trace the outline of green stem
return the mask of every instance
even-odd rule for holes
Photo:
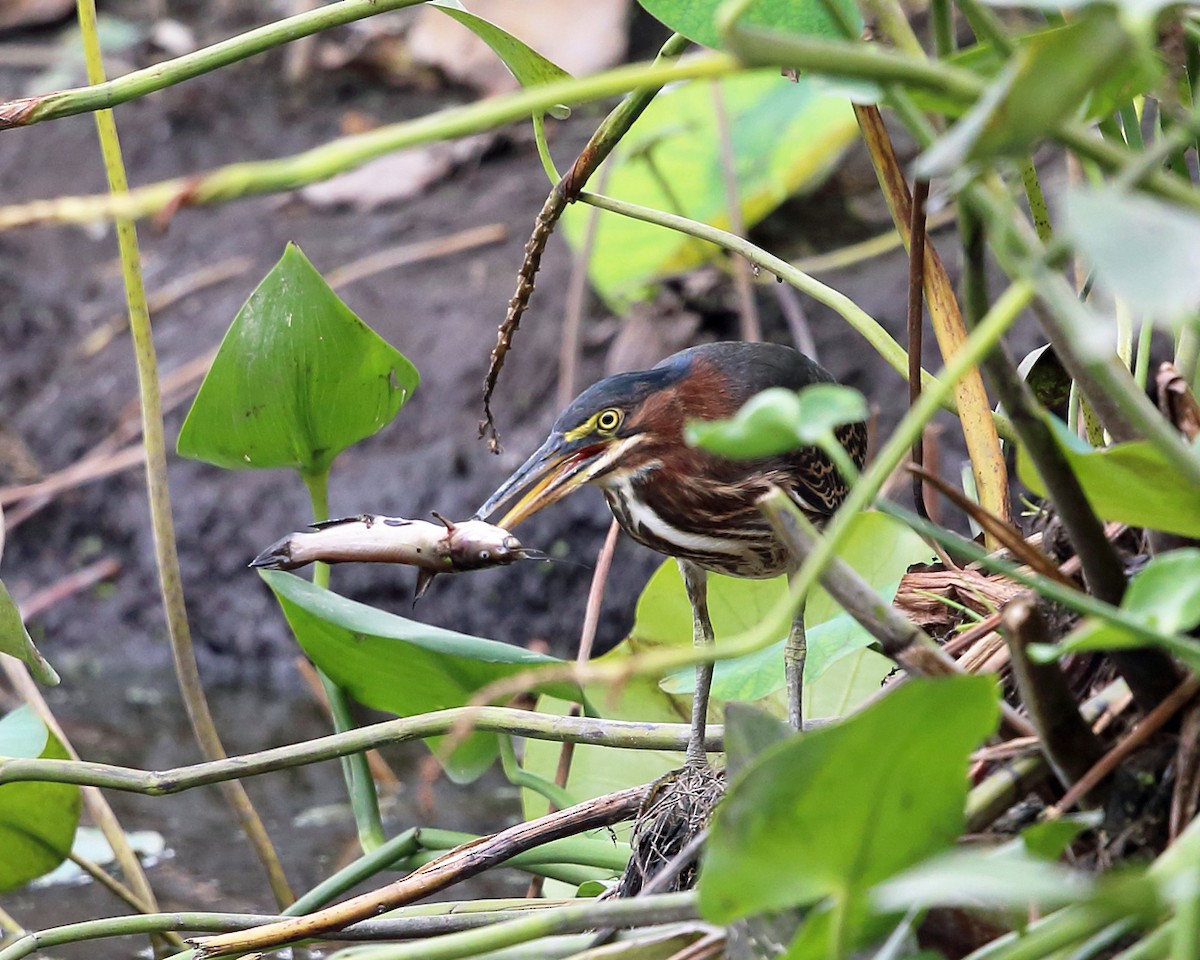
[[[259,194],[290,190],[358,167],[380,156],[420,144],[457,138],[520,120],[561,103],[580,104],[632,91],[656,91],[666,84],[691,79],[719,77],[739,71],[742,66],[731,56],[710,53],[678,61],[626,65],[594,76],[561,80],[439,111],[413,120],[338,139],[293,156],[272,160],[236,163],[205,173],[150,184],[118,197],[100,196],[65,197],[0,208],[0,230],[42,222],[83,223],[118,217],[136,219],[151,216],[171,207],[213,204]]]
[[[935,53],[939,59],[943,59],[953,54],[956,48],[956,42],[954,20],[954,7],[950,0],[932,0],[930,9],[933,29],[933,38]]]
[[[558,809],[565,809],[578,803],[566,790],[554,783],[523,768],[517,759],[511,736],[501,735],[499,739],[500,757],[503,771],[509,783],[518,788],[528,789],[542,796]]]
[[[0,950],[0,960],[20,960],[37,952],[74,943],[117,937],[178,931],[213,934],[235,932],[280,920],[283,916],[205,912],[174,912],[96,919],[52,928],[24,935]],[[393,911],[389,918],[362,921],[337,933],[338,940],[361,941],[428,937],[493,925],[527,913],[554,910],[558,904],[508,900],[433,904]],[[171,959],[178,960],[194,956],[196,951],[187,951]]]
[[[354,753],[340,758],[340,763],[350,799],[361,848],[365,854],[383,846],[385,839],[375,784],[366,753]],[[317,666],[316,671],[325,693],[334,727],[337,733],[345,733],[356,728],[347,693]],[[328,501],[329,468],[302,475],[309,494],[314,522],[321,523],[329,518]],[[313,565],[313,584],[328,590],[330,576],[329,564],[318,562]]]
[[[1185,381],[1190,385],[1195,385],[1197,372],[1200,367],[1200,334],[1195,325],[1195,317],[1191,317],[1189,323],[1182,327],[1176,339],[1176,348],[1174,360],[1174,364]]]
[[[956,0],[956,4],[963,13],[976,36],[980,41],[990,43],[1001,54],[1007,58],[1015,51],[1015,45],[1008,35],[1003,23],[991,8],[978,0]]]
[[[1188,870],[1183,872],[1176,882],[1173,893],[1176,901],[1176,914],[1173,925],[1174,929],[1171,945],[1170,960],[1195,960],[1200,954],[1200,894],[1200,865],[1194,865]]]
[[[369,725],[354,730],[242,756],[161,771],[144,771],[96,762],[13,758],[0,759],[0,783],[39,780],[90,785],[159,797],[198,787],[328,760],[375,747],[448,734],[469,722],[473,730],[560,742],[583,743],[633,749],[680,751],[687,747],[689,728],[687,724],[665,724],[550,715],[502,707],[462,707]],[[708,750],[718,752],[723,749],[723,727],[710,724],[707,739]]]
[[[177,58],[159,63],[110,81],[98,80],[91,86],[48,93],[0,104],[0,130],[112,107],[204,74],[289,42],[341,25],[419,3],[424,0],[340,0],[334,3],[269,24]]]
[[[425,939],[418,943],[399,944],[354,950],[352,960],[456,960],[553,935],[583,929],[617,927],[635,927],[687,921],[698,919],[695,891],[616,900],[580,903],[541,911],[534,915],[480,929]]]
[[[595,207],[670,229],[710,242],[738,255],[781,278],[802,292],[835,311],[853,327],[889,365],[906,377],[908,370],[907,352],[877,321],[845,295],[819,281],[787,261],[768,253],[744,238],[701,222],[595,193],[583,192],[578,199]],[[1003,436],[1011,439],[1011,432],[1006,421],[997,417],[997,427]],[[936,378],[922,370],[923,389],[928,389],[937,383]],[[947,410],[955,411],[954,400],[947,394],[943,405]]]
[[[535,112],[532,117],[537,151],[544,170],[552,184],[556,184],[561,178],[556,168],[548,145],[545,124],[545,115],[540,112]]]
[[[580,835],[553,840],[517,855],[505,862],[509,864],[539,865],[561,863],[619,872],[626,866],[630,853],[629,843],[615,840],[607,831],[599,831],[599,836]],[[432,828],[419,828],[417,838],[421,848],[430,852],[443,853],[479,839],[475,834]]]
[[[131,220],[117,219],[116,228],[137,371],[150,513],[159,581],[177,678],[194,735],[204,755],[214,761],[226,756],[206,699],[195,658],[184,600],[167,477],[166,447],[156,357],[142,275],[136,230]],[[267,874],[274,895],[281,908],[294,898],[267,832],[240,783],[230,783],[223,788],[227,800]],[[115,122],[111,110],[101,110],[95,117],[110,195],[128,196],[128,183]],[[78,0],[77,8],[89,82],[96,84],[104,82],[104,68],[98,35],[94,0]]]
[[[343,893],[419,850],[418,829],[412,828],[386,841],[349,864],[301,896],[283,912],[285,916],[300,916],[311,912],[331,902]]]
[[[1153,324],[1143,318],[1138,337],[1136,359],[1133,374],[1135,383],[1139,389],[1145,390],[1148,380],[1148,373],[1151,357],[1151,343],[1154,330]]]

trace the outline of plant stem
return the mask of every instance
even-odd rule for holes
[[[50,928],[23,936],[0,950],[0,960],[19,960],[39,951],[74,943],[146,933],[177,931],[213,933],[235,932],[281,919],[277,916],[252,914],[201,912],[173,912],[97,919]],[[551,910],[557,905],[520,902],[519,909],[470,910],[475,904],[438,904],[422,907],[423,912],[433,907],[447,912],[428,912],[364,921],[339,932],[338,939],[352,941],[414,939],[492,925],[508,920],[513,914]],[[184,956],[193,956],[189,950]]]
[[[694,890],[626,899],[581,903],[540,911],[536,914],[477,930],[465,931],[410,944],[398,944],[354,951],[353,960],[452,960],[475,956],[552,935],[600,927],[638,927],[694,920],[699,916]]]
[[[566,717],[500,707],[462,707],[369,725],[355,730],[241,756],[161,771],[144,771],[96,762],[9,758],[0,759],[0,783],[36,780],[90,785],[153,796],[163,796],[202,786],[328,760],[387,744],[404,742],[452,733],[466,722],[476,731],[504,733],[534,739],[602,745],[631,749],[682,751],[687,745],[690,730],[687,724],[662,724],[581,717]],[[710,725],[706,739],[708,750],[716,752],[723,750],[723,727]]]
[[[501,763],[504,774],[509,783],[519,789],[528,789],[542,796],[557,810],[573,805],[577,801],[569,795],[563,787],[523,768],[517,759],[511,736],[501,734],[498,739]]]
[[[1081,563],[1085,582],[1093,595],[1116,608],[1125,594],[1126,580],[1119,556],[1105,532],[1103,523],[1096,517],[1068,460],[1056,441],[1028,385],[1021,378],[1002,344],[980,363],[996,396],[1012,419],[1013,427],[1047,487],[1050,498]],[[1111,656],[1143,711],[1149,711],[1175,688],[1179,678],[1169,658],[1159,650],[1123,651],[1111,651]],[[984,226],[968,203],[959,208],[964,250],[963,290],[964,311],[973,324],[986,314],[987,300]]]
[[[117,219],[116,227],[138,377],[150,512],[159,578],[175,667],[188,717],[201,751],[212,761],[226,756],[210,712],[197,667],[185,607],[167,479],[166,448],[156,358],[141,271],[136,230],[131,220]],[[281,908],[294,898],[267,832],[240,783],[228,783],[222,790],[266,872],[273,893]],[[101,110],[95,116],[110,193],[115,196],[128,195],[128,185],[114,118],[110,110]],[[89,81],[94,84],[104,82],[104,70],[97,30],[94,0],[78,0],[77,6]]]
[[[97,80],[90,86],[37,95],[0,104],[0,130],[112,107],[204,74],[289,42],[344,24],[418,3],[424,0],[340,0],[334,3],[272,23],[176,58],[159,63],[110,81]]]
[[[340,764],[350,800],[361,848],[367,854],[385,842],[375,783],[366,754],[359,752],[340,757]],[[353,718],[347,693],[340,687],[319,667],[315,667],[327,700],[335,732],[344,733],[354,729],[356,725]],[[309,495],[314,522],[319,523],[329,519],[328,492],[329,468],[302,474]],[[312,577],[314,585],[328,590],[330,576],[329,564],[318,562],[313,565]]]

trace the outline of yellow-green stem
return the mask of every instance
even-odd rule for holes
[[[185,607],[167,481],[166,447],[156,358],[142,277],[136,231],[132,220],[117,219],[116,228],[138,376],[150,511],[159,577],[174,662],[186,710],[201,751],[210,760],[222,759],[226,756],[206,701],[195,658]],[[279,906],[285,906],[294,899],[267,832],[240,783],[230,782],[221,787],[267,873],[271,887]],[[113,196],[129,192],[115,121],[110,110],[97,111],[95,118],[110,192]],[[104,69],[98,37],[94,0],[78,0],[77,7],[89,82],[96,84],[104,82]]]

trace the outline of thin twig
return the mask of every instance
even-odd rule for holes
[[[645,88],[630,94],[603,121],[589,140],[571,168],[553,187],[536,218],[534,229],[525,247],[524,258],[517,274],[517,285],[504,318],[497,331],[497,342],[490,355],[488,370],[484,381],[482,402],[484,417],[479,426],[480,437],[486,437],[491,451],[499,452],[499,438],[491,408],[491,399],[514,336],[534,290],[536,277],[547,242],[567,204],[575,200],[593,173],[608,156],[661,89],[660,85]],[[679,56],[690,42],[682,35],[674,34],[662,47],[655,61],[656,66]]]
[[[734,150],[731,127],[722,86],[718,80],[709,83],[712,99],[721,163],[721,168],[730,232],[740,237],[746,236],[745,222],[742,214],[736,155]],[[739,305],[740,339],[747,341],[761,341],[763,337],[762,325],[756,302],[750,266],[744,259],[735,255],[732,259],[733,274]]]
[[[620,822],[634,815],[650,787],[642,785],[588,801],[574,807],[523,823],[454,850],[385,887],[303,917],[292,918],[244,932],[194,941],[199,957],[205,958],[262,949],[323,935],[426,896],[505,861],[516,854],[556,839]]]
[[[105,557],[79,570],[65,576],[53,584],[32,594],[25,600],[19,604],[23,621],[28,622],[63,600],[117,574],[120,569],[120,563],[114,557]]]
[[[1057,804],[1046,810],[1046,819],[1056,818],[1071,809],[1077,802],[1094,789],[1132,753],[1164,725],[1200,691],[1200,677],[1191,675],[1181,683],[1156,707],[1147,714],[1128,735],[1100,759],[1084,776],[1079,779]]]

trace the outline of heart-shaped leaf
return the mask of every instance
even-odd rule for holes
[[[289,244],[282,258],[250,296],[227,333],[179,434],[178,453],[231,469],[290,467],[305,474],[322,474],[341,450],[374,433],[391,421],[416,388],[420,378],[411,363],[376,334],[344,305],[297,246]]]

